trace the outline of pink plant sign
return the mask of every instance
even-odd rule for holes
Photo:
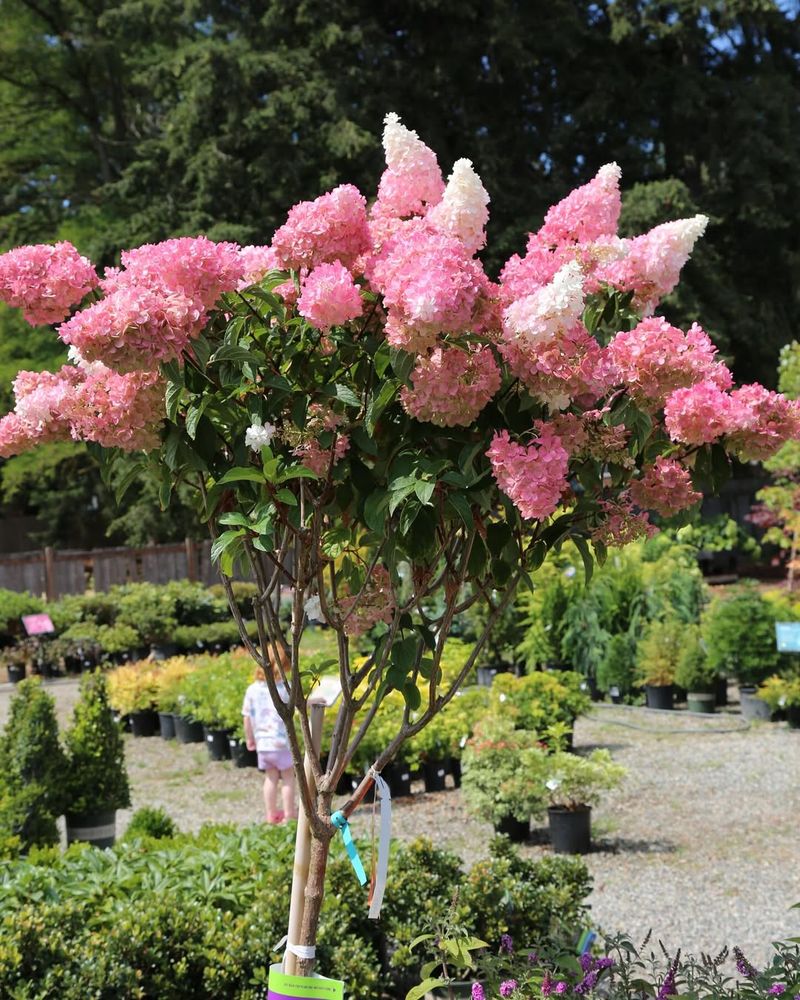
[[[31,636],[47,634],[55,631],[53,623],[49,615],[44,613],[22,616],[22,621],[27,635]]]

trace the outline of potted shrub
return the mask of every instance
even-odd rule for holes
[[[636,661],[636,643],[629,633],[612,635],[607,643],[606,650],[598,667],[597,683],[600,690],[606,692],[613,703],[622,703],[625,697],[629,695],[634,685],[634,680]]]
[[[116,810],[130,806],[130,792],[125,764],[123,739],[118,725],[113,720],[105,675],[97,671],[82,675],[80,689],[80,696],[74,710],[72,723],[65,735],[67,762],[64,784],[66,807],[67,841],[87,841],[99,847],[112,846],[115,840]]]
[[[193,668],[189,660],[184,657],[174,657],[163,662],[160,670],[155,674],[156,688],[155,700],[161,736],[167,740],[176,738],[176,715],[180,712],[181,685],[184,679]]]
[[[147,737],[155,735],[158,724],[158,716],[155,710],[155,704],[157,693],[157,672],[149,661],[141,661],[127,665],[118,667],[108,675],[109,701],[112,707],[120,716],[129,718],[132,732],[135,737]]]
[[[512,706],[516,714],[516,727],[541,734],[555,723],[563,723],[571,734],[575,718],[589,710],[591,703],[589,695],[582,687],[584,680],[581,675],[573,671],[562,670],[557,672],[538,671],[519,678],[506,674],[497,678],[491,690],[489,704],[495,712],[505,712]]]
[[[772,714],[769,705],[756,695],[756,688],[771,675],[777,672],[781,661],[775,638],[775,610],[759,593],[754,584],[742,586],[730,596],[715,598],[703,616],[702,632],[706,645],[709,664],[717,671],[733,674],[738,679],[741,710],[745,718],[768,720]]]
[[[599,800],[602,793],[618,786],[626,772],[624,767],[614,763],[608,750],[598,749],[585,757],[562,751],[542,755],[538,758],[539,772],[545,775],[544,786],[549,796],[548,818],[553,849],[558,853],[581,854],[589,852],[591,845],[591,809]]]
[[[10,646],[0,651],[0,662],[6,669],[9,683],[17,684],[24,680],[30,660],[30,652],[24,643]]]
[[[530,833],[530,817],[543,814],[546,804],[546,791],[543,781],[537,781],[534,776],[540,769],[540,758],[545,755],[535,733],[514,728],[508,719],[489,715],[478,724],[464,751],[462,787],[468,811],[476,817],[491,823],[497,832],[506,834],[513,842],[525,841]]]
[[[662,710],[674,708],[674,691],[675,673],[680,652],[684,626],[676,619],[649,622],[637,646],[636,661],[637,682],[645,688],[648,707]]]
[[[675,674],[676,683],[687,691],[687,704],[690,711],[701,713],[714,713],[716,706],[716,689],[718,677],[716,670],[709,664],[704,643],[702,639],[699,626],[695,625],[684,626],[684,635],[682,647],[679,653]]]
[[[800,729],[800,676],[785,677],[778,675],[774,675],[766,680],[757,690],[757,697],[769,706],[770,712],[775,713],[781,710],[785,711],[789,728]]]
[[[176,652],[173,637],[178,624],[175,614],[176,597],[165,588],[146,583],[129,585],[120,596],[118,604],[118,623],[126,625],[134,629],[140,638],[140,643],[150,647],[150,654],[153,659],[165,659]]]
[[[63,811],[63,784],[66,767],[64,754],[59,741],[54,699],[42,689],[39,678],[31,678],[20,683],[11,699],[8,719],[0,741],[0,772],[6,798],[6,819],[12,817],[9,832],[18,839],[22,850],[35,846],[55,845],[59,842],[56,819]]]

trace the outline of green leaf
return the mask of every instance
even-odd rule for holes
[[[415,485],[415,493],[420,502],[427,505],[430,501],[435,489],[436,483],[431,481],[417,481]]]
[[[244,348],[238,345],[230,344],[223,344],[210,358],[208,363],[227,362],[252,363],[258,365],[263,365],[265,361],[264,355],[259,355]]]
[[[217,561],[226,550],[245,534],[243,527],[235,530],[229,530],[222,533],[213,543],[211,549],[211,555],[212,561]]]
[[[583,536],[573,535],[572,540],[579,552],[583,561],[585,573],[585,582],[588,586],[593,574],[594,564],[594,560],[587,541]]]
[[[224,485],[232,482],[247,481],[263,484],[265,480],[263,471],[257,469],[252,467],[235,467],[227,472],[217,481],[217,485]]]
[[[305,466],[297,464],[289,467],[276,478],[276,484],[284,483],[293,479],[303,478],[318,479],[318,475],[312,470]]]
[[[391,651],[391,661],[394,667],[406,673],[411,670],[415,662],[419,645],[419,639],[416,634],[407,637],[394,644]]]
[[[465,495],[461,493],[452,492],[448,494],[447,503],[461,519],[467,528],[472,528],[474,524],[474,520],[471,507],[469,501]]]
[[[357,408],[361,408],[361,401],[352,389],[345,385],[338,383],[324,389],[325,394],[332,396],[338,399],[346,405]]]
[[[285,488],[277,491],[276,496],[276,500],[291,506],[297,506],[298,502],[294,494],[291,490]]]
[[[170,382],[167,387],[165,398],[166,414],[168,419],[173,422],[176,421],[184,388],[182,384],[175,382]]]
[[[406,382],[414,366],[415,360],[414,356],[400,349],[390,348],[390,356],[392,368],[396,376],[402,384]]]
[[[377,534],[382,536],[385,532],[386,516],[386,511],[389,499],[389,495],[383,491],[374,491],[366,500],[364,506],[364,520],[368,527]]]
[[[371,397],[368,403],[366,411],[365,425],[367,432],[371,437],[374,433],[375,428],[380,417],[386,408],[393,400],[398,390],[400,383],[394,379],[390,379],[385,382],[377,396]]]
[[[404,683],[402,690],[404,699],[410,711],[413,712],[420,708],[421,702],[421,694],[415,683],[410,679]]]
[[[420,1000],[429,992],[440,987],[448,985],[450,980],[446,979],[440,978],[428,978],[418,985],[409,990],[404,1000]]]
[[[191,439],[195,439],[198,423],[207,405],[213,400],[213,396],[206,396],[201,398],[200,404],[190,406],[187,411],[186,420],[186,427],[187,433]]]
[[[246,517],[240,512],[231,511],[226,513],[219,517],[219,523],[226,525],[234,525],[247,528],[251,525]]]

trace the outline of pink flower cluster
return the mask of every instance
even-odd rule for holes
[[[164,413],[164,384],[156,373],[137,373],[121,375],[99,364],[81,367],[66,365],[58,372],[19,372],[14,384],[16,409],[0,420],[0,457],[9,457],[46,441],[74,439],[95,442],[106,447],[116,447],[128,450],[152,449],[159,444],[158,429]]]
[[[442,200],[427,213],[426,220],[433,227],[460,240],[469,253],[475,253],[485,245],[486,240],[485,229],[489,215],[488,211],[489,197],[470,160],[460,159],[454,165],[452,174],[448,180]]]
[[[686,263],[697,240],[705,231],[708,221],[706,216],[698,215],[692,218],[665,223],[644,234],[625,243],[626,253],[622,259],[611,263],[599,270],[598,275],[600,279],[621,290],[634,292],[634,303],[646,314],[652,313],[659,301],[676,287],[680,273]]]
[[[671,393],[665,404],[665,424],[672,440],[689,445],[699,445],[713,443],[725,437],[727,447],[743,460],[763,460],[773,454],[786,441],[800,437],[800,403],[790,400],[757,384],[746,385],[727,394],[714,383],[703,383]]]
[[[427,207],[435,205],[441,200],[444,190],[444,183],[435,153],[418,137],[417,133],[405,127],[395,113],[388,113],[384,121],[383,143],[387,167],[379,184],[377,200],[373,209],[373,218],[404,218],[423,213]]]
[[[593,458],[625,467],[632,467],[635,463],[627,448],[630,433],[624,424],[615,425],[604,423],[605,410],[588,410],[580,415],[569,413],[554,414],[551,419],[551,425],[572,458]]]
[[[167,292],[133,284],[129,286],[121,286],[110,295],[75,315],[58,329],[59,335],[66,344],[74,346],[87,361],[99,361],[122,373],[140,370],[152,371],[162,362],[178,358],[204,326],[206,314],[201,304],[178,291]]]
[[[542,246],[559,245],[570,242],[589,243],[604,237],[616,235],[621,208],[621,199],[619,186],[621,171],[616,163],[609,163],[600,168],[596,176],[588,183],[576,189],[547,211],[544,224],[534,238]]]
[[[402,404],[407,413],[421,421],[427,421],[440,426],[469,426],[500,388],[501,376],[490,346],[464,349],[454,347],[434,349],[429,355],[420,356],[411,377],[412,388],[403,387],[401,391]]]
[[[332,447],[324,448],[316,438],[306,441],[293,450],[293,454],[301,460],[303,465],[312,470],[319,478],[327,477],[329,468],[336,465],[348,453],[350,441],[348,435],[338,435]]]
[[[686,334],[661,317],[643,319],[633,330],[618,332],[607,348],[608,359],[616,368],[619,383],[623,385],[639,405],[651,411],[659,409],[672,391],[702,382],[710,382],[722,389],[729,388],[732,383],[731,373],[724,364],[716,359],[717,350],[706,333],[695,323]]]
[[[338,603],[340,613],[344,622],[344,632],[351,637],[357,637],[368,631],[379,622],[390,623],[394,614],[395,606],[389,573],[382,565],[376,564],[360,594],[353,595],[343,594]]]
[[[297,311],[321,331],[327,331],[333,326],[343,324],[361,315],[363,306],[359,289],[354,282],[350,271],[337,260],[333,263],[319,264],[302,280],[301,291],[297,304]]]
[[[13,307],[21,309],[24,317],[31,325],[58,323],[67,316],[72,306],[76,304],[98,284],[99,279],[91,263],[79,253],[71,243],[64,241],[51,246],[42,244],[20,247],[0,255],[0,300]]]
[[[250,245],[239,249],[239,259],[242,269],[242,277],[239,288],[245,288],[260,281],[269,271],[281,269],[277,253],[271,246]]]
[[[539,439],[527,447],[511,441],[508,431],[501,431],[494,435],[488,454],[497,483],[514,503],[523,517],[542,520],[548,517],[555,511],[567,489],[568,454],[559,438],[548,424],[538,421],[533,425]]]
[[[350,267],[358,257],[369,249],[370,238],[367,222],[365,197],[352,185],[341,185],[332,191],[312,201],[299,203],[290,210],[286,223],[275,232],[272,243],[280,267],[298,270],[337,260]]]
[[[630,488],[630,496],[633,502],[643,509],[651,509],[664,516],[668,517],[695,504],[702,499],[702,494],[692,489],[690,472],[676,460],[659,456],[653,464],[644,470],[641,478],[632,482]]]
[[[460,333],[469,329],[479,296],[488,284],[479,263],[473,259],[460,240],[431,229],[421,222],[410,223],[385,243],[381,251],[373,258],[367,275],[372,287],[381,294],[387,310],[386,337],[391,345],[415,353],[421,353],[433,347],[440,333]]]
[[[203,309],[209,310],[223,293],[236,289],[244,274],[244,264],[239,246],[232,243],[215,243],[203,236],[170,239],[157,244],[147,244],[121,254],[121,262],[124,270],[108,269],[101,284],[105,294],[110,295],[133,286],[169,294],[181,294]]]

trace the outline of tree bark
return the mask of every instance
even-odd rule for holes
[[[330,847],[331,837],[324,839],[312,835],[308,880],[305,891],[305,899],[300,944],[315,947],[319,920],[324,894],[325,878]],[[309,976],[314,972],[315,959],[297,959],[297,974],[301,976]]]

